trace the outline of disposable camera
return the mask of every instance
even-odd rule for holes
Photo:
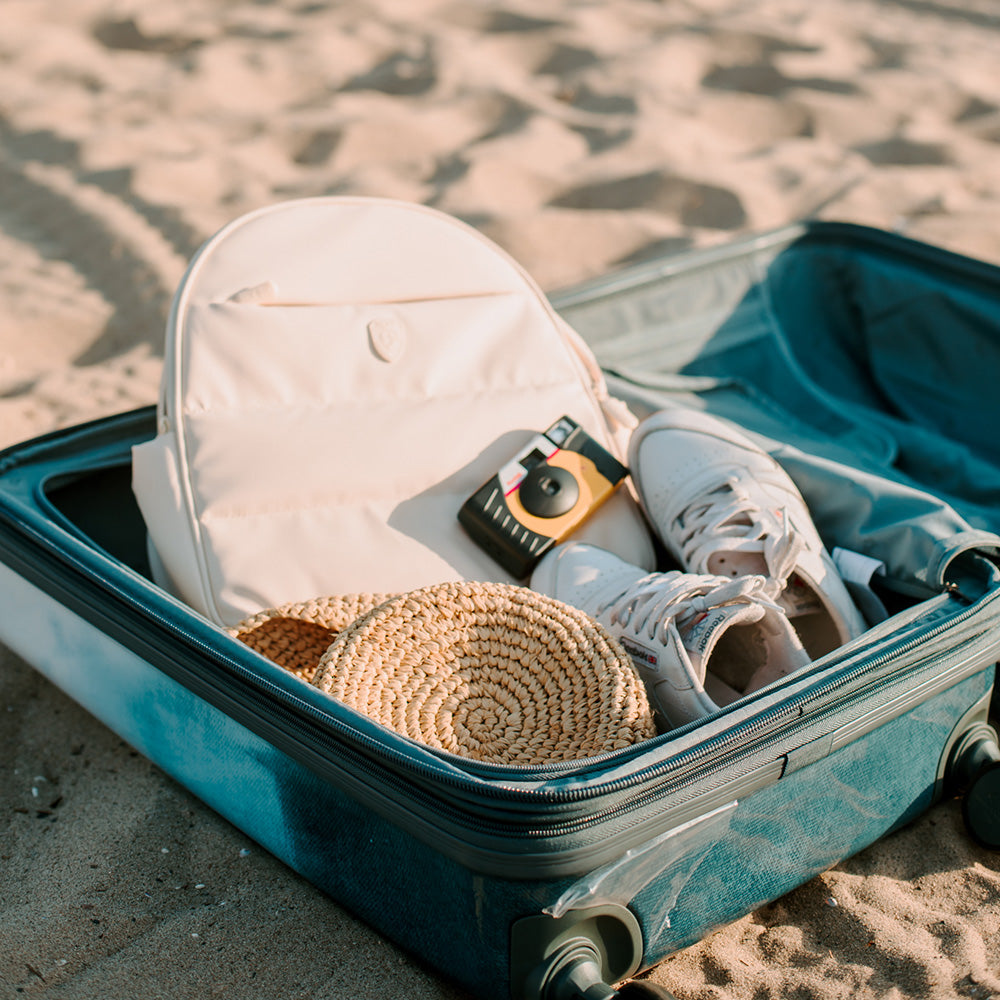
[[[475,542],[514,577],[526,578],[543,555],[570,534],[607,499],[628,473],[628,469],[592,438],[571,418],[563,416],[543,433],[534,437],[492,478],[465,501],[457,518]]]

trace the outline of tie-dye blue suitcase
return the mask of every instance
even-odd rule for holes
[[[564,1000],[664,994],[636,974],[722,925],[777,897],[922,813],[944,794],[963,790],[969,833],[986,846],[1000,847],[1000,753],[990,717],[1000,640],[1000,392],[1000,270],[889,233],[816,222],[719,248],[651,261],[558,295],[555,304],[594,347],[614,389],[642,415],[673,402],[729,417],[758,436],[796,480],[828,545],[864,554],[882,567],[858,586],[858,599],[887,608],[888,619],[813,666],[683,729],[587,761],[520,768],[481,764],[436,752],[384,729],[262,658],[149,582],[144,528],[130,490],[130,449],[156,431],[152,407],[57,432],[0,454],[0,638],[38,670],[230,821],[375,928],[482,1000]]]

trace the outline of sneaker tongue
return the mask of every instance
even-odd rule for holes
[[[824,605],[818,593],[797,573],[793,573],[777,601],[790,619],[823,611]]]
[[[704,682],[706,671],[706,664],[717,642],[728,628],[737,624],[753,623],[760,620],[765,610],[760,605],[740,603],[712,608],[694,619],[681,625],[679,630],[682,642],[688,654],[692,666],[700,681]]]
[[[708,556],[706,564],[706,573],[726,577],[737,576],[756,575],[769,576],[769,568],[763,553],[748,551],[738,551],[722,548]]]

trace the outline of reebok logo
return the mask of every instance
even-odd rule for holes
[[[626,637],[620,637],[619,642],[636,664],[638,666],[643,666],[655,669],[657,667],[658,657],[654,651]]]
[[[721,609],[711,614],[704,615],[692,626],[684,643],[688,650],[703,654],[710,642],[715,631],[728,617],[727,613]]]

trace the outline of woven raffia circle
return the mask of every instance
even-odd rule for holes
[[[623,747],[656,735],[644,687],[627,654],[605,629],[582,612],[526,588],[503,584],[457,582],[436,585],[386,600],[343,629],[323,655],[312,679],[316,686],[395,731],[430,746],[481,761],[522,765],[581,759]]]
[[[228,632],[264,656],[306,681],[312,681],[321,658],[339,633],[362,615],[380,605],[393,595],[378,593],[319,598],[268,609],[242,621]]]

